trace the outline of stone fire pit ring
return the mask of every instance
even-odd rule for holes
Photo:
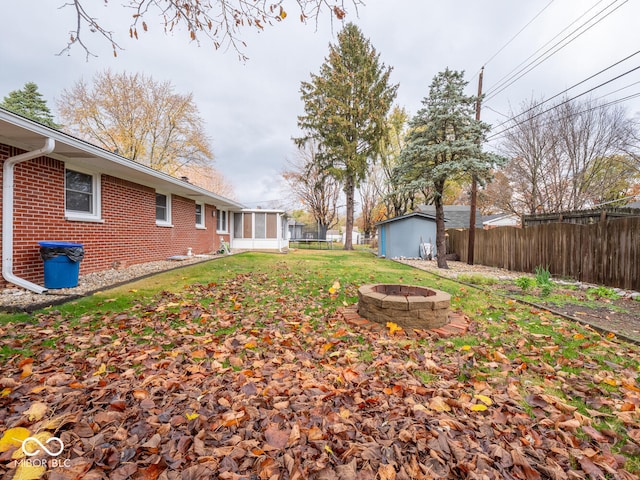
[[[395,284],[373,284],[361,286],[358,290],[358,314],[365,319],[385,325],[390,321],[405,329],[431,329],[438,328],[449,323],[449,312],[451,296],[445,292],[420,286]]]

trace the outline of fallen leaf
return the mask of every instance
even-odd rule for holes
[[[392,335],[403,330],[403,329],[393,322],[388,322],[387,321],[386,326],[389,330],[389,334]]]
[[[428,406],[429,408],[438,412],[447,412],[451,411],[451,406],[446,403],[445,399],[439,396],[437,396],[432,398],[429,402]]]
[[[485,411],[489,408],[485,405],[483,404],[475,404],[470,407],[471,412],[472,411]]]
[[[473,397],[479,400],[483,403],[488,406],[492,405],[493,401],[487,396],[479,394],[477,394]]]
[[[267,443],[273,447],[277,449],[281,449],[285,448],[288,442],[291,431],[289,430],[281,430],[277,424],[271,424],[265,431],[264,435]]]
[[[48,406],[41,402],[35,402],[22,414],[27,415],[29,421],[33,422],[34,421],[38,421],[42,419],[48,410]]]
[[[14,427],[16,428],[11,428],[5,431],[3,435],[0,439],[0,452],[5,452],[13,448],[21,446],[24,440],[30,436],[29,430],[23,427]]]
[[[13,477],[13,480],[36,480],[40,478],[45,474],[47,469],[46,466],[36,465],[30,463],[24,462],[20,462]]]

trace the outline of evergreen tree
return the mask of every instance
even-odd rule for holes
[[[346,237],[344,249],[351,250],[356,186],[366,177],[369,162],[378,156],[387,132],[386,118],[396,94],[397,85],[389,85],[390,68],[380,63],[378,54],[356,25],[348,23],[338,35],[338,45],[330,45],[330,52],[318,75],[311,74],[311,81],[302,83],[301,92],[304,103],[305,114],[298,118],[298,125],[305,133],[305,137],[295,140],[300,146],[310,139],[315,139],[320,148],[318,158],[322,169],[341,182],[346,198]]]
[[[430,88],[429,96],[424,98],[422,102],[424,106],[410,122],[410,129],[401,157],[400,170],[404,176],[405,182],[409,182],[417,188],[431,186],[436,213],[436,243],[438,268],[447,268],[443,203],[446,182],[473,174],[480,179],[487,178],[490,174],[491,168],[497,163],[503,163],[503,159],[496,155],[482,152],[481,145],[490,129],[488,124],[475,119],[475,106],[477,97],[464,95],[464,89],[468,83],[464,81],[464,73],[447,69],[435,76]]]
[[[55,122],[46,101],[38,90],[38,86],[33,82],[26,82],[23,90],[19,90],[11,91],[3,100],[0,106],[4,108],[53,128],[60,128]]]

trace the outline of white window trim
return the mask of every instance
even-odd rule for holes
[[[205,210],[206,212],[205,204],[200,202],[196,202],[196,207],[198,204],[201,208],[201,223],[196,223],[195,225],[196,229],[199,229],[206,230],[206,229]]]
[[[64,193],[65,219],[69,221],[73,221],[104,222],[101,213],[101,174],[85,169],[76,167],[72,165],[65,165],[64,182]],[[66,171],[69,170],[92,176],[93,200],[92,208],[93,213],[69,210],[66,209]]]
[[[156,225],[162,227],[173,227],[172,220],[172,197],[170,193],[157,190],[154,193],[154,206],[156,206],[155,199],[155,194],[159,194],[164,195],[167,199],[167,220],[158,220],[156,217]],[[154,210],[155,213],[155,207]]]
[[[216,209],[216,233],[223,234],[228,234],[229,232],[229,226],[230,222],[229,215],[229,211],[227,210]],[[222,212],[223,210],[225,213],[225,229],[219,230],[218,228],[219,220],[218,216],[218,212]]]

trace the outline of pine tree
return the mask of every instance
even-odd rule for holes
[[[404,177],[404,181],[418,188],[431,186],[436,213],[436,243],[438,268],[447,268],[443,200],[446,182],[472,174],[481,179],[489,177],[492,166],[503,163],[504,159],[496,155],[482,152],[481,146],[490,128],[488,124],[475,119],[475,106],[477,97],[463,94],[467,83],[464,79],[464,73],[447,69],[435,76],[430,87],[430,94],[421,101],[424,106],[410,122],[410,129],[401,157],[400,170]]]
[[[356,25],[348,23],[338,35],[338,45],[330,45],[330,51],[318,75],[311,74],[311,81],[302,83],[301,92],[306,114],[298,117],[298,125],[305,132],[305,136],[295,140],[300,145],[313,138],[321,148],[317,158],[324,170],[342,183],[346,198],[346,237],[344,249],[351,250],[356,186],[366,177],[369,163],[377,157],[387,131],[386,117],[396,96],[397,85],[389,85],[390,68],[380,63],[378,54]]]
[[[33,82],[27,82],[22,90],[11,91],[3,100],[0,106],[4,108],[53,128],[59,128],[59,125],[56,124],[46,101],[38,90],[37,84]]]

